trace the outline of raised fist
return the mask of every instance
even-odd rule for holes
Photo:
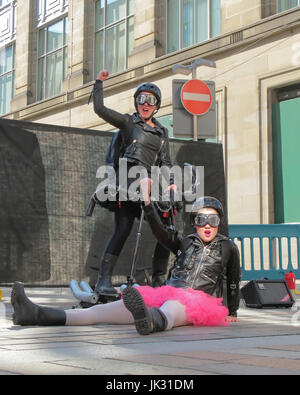
[[[109,72],[107,70],[104,70],[100,71],[97,77],[97,80],[99,80],[103,81],[107,79],[109,75]]]

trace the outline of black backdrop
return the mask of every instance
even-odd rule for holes
[[[92,217],[86,217],[85,212],[91,195],[99,182],[96,178],[97,169],[105,163],[105,153],[111,139],[111,133],[99,131],[0,119],[0,259],[0,284],[22,281],[28,284],[62,286],[68,285],[71,279],[95,281],[96,272],[89,267],[98,265],[105,245],[113,229],[113,213],[97,206]],[[221,233],[228,234],[226,197],[222,144],[186,141],[171,139],[170,148],[173,164],[183,166],[184,161],[199,166],[204,166],[204,195],[216,196],[223,204],[225,209],[225,218],[221,228]],[[144,277],[144,268],[151,268],[151,257],[156,243],[146,222],[143,231],[137,266],[137,280],[142,281]],[[124,283],[130,271],[138,222],[135,226],[123,250],[116,267],[113,279],[116,284]],[[182,210],[176,218],[176,225],[180,233],[190,233],[189,214]]]

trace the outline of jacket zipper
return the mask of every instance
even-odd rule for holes
[[[165,141],[162,139],[160,148],[156,155],[153,166],[155,166],[159,155],[161,153],[162,149],[163,146]]]
[[[209,281],[213,283],[214,284],[216,284],[217,281],[214,280],[206,275],[202,273],[201,276],[203,278],[204,278]]]
[[[134,139],[131,144],[127,147],[127,150],[132,148],[133,146],[133,154],[136,150],[136,144],[137,140],[135,139]]]
[[[192,283],[192,289],[194,286],[194,284],[198,275],[201,271],[202,265],[203,260],[206,255],[206,250],[208,249],[209,251],[212,246],[213,246],[214,242],[213,241],[210,245],[206,246],[205,247],[201,239],[201,242],[203,246],[203,250],[201,259],[198,265],[198,267]],[[211,280],[210,278],[209,280]]]

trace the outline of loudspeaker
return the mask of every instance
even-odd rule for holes
[[[247,307],[258,308],[269,307],[267,308],[276,307],[284,307],[288,308],[292,306],[295,302],[285,280],[267,280],[251,280],[245,285],[241,288],[241,293]]]

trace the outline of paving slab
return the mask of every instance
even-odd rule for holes
[[[2,288],[3,297],[0,303],[0,375],[103,375],[106,379],[107,385],[111,384],[107,377],[153,376],[157,377],[168,376],[183,377],[209,375],[300,375],[300,319],[299,314],[300,300],[290,309],[249,309],[241,302],[239,313],[239,321],[226,327],[183,327],[147,336],[140,336],[132,325],[95,325],[80,327],[26,327],[14,326],[12,322],[12,307],[10,303],[10,288]],[[35,302],[43,305],[66,309],[76,305],[76,301],[68,288],[26,288],[27,295]]]

